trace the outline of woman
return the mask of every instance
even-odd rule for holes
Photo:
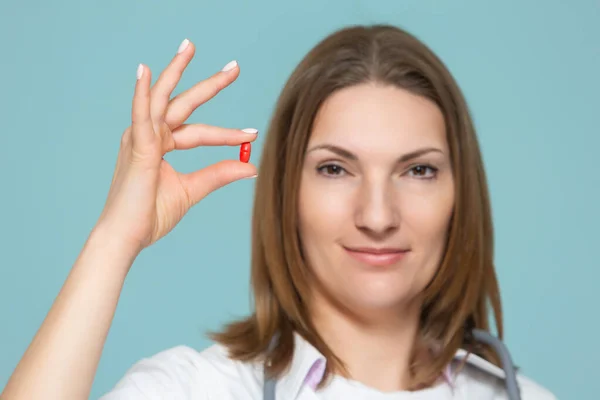
[[[268,132],[256,183],[252,238],[252,279],[255,313],[212,336],[218,343],[201,352],[183,346],[171,349],[137,363],[104,399],[262,399],[264,388],[276,380],[277,399],[507,399],[497,353],[473,339],[472,329],[488,330],[488,304],[492,308],[500,338],[502,334],[500,296],[493,264],[492,220],[483,164],[469,110],[455,81],[439,59],[413,36],[393,26],[343,28],[317,45],[298,66],[281,94]],[[169,97],[194,54],[194,45],[187,40],[151,89],[151,71],[141,64],[132,105],[132,125],[124,133],[113,182],[103,212],[44,323],[6,386],[2,400],[41,398],[87,399],[124,279],[138,253],[168,233],[193,205],[217,188],[257,173],[252,164],[227,160],[190,174],[177,174],[162,157],[171,150],[208,145],[237,145],[255,140],[257,132],[184,124],[191,112],[233,82],[240,72],[236,62],[173,99]],[[554,399],[553,395],[527,378],[519,377],[522,399]]]

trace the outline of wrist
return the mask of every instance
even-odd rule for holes
[[[121,267],[129,269],[142,249],[141,245],[125,239],[107,226],[99,224],[91,232],[85,245],[84,250],[92,253],[110,257],[111,263],[115,263]]]

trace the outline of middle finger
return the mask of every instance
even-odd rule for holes
[[[195,52],[195,46],[186,38],[180,45],[177,53],[173,58],[171,62],[162,72],[151,90],[151,114],[156,124],[164,116],[171,94],[179,82],[185,69],[189,64],[193,57]]]

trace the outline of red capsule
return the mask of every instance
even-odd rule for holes
[[[246,142],[242,144],[240,148],[240,161],[246,163],[249,161],[251,152],[251,144],[250,142]]]

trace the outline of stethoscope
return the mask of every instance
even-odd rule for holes
[[[501,364],[506,376],[505,377],[505,385],[509,400],[521,400],[520,391],[517,382],[517,378],[516,371],[511,359],[510,354],[504,343],[494,336],[487,332],[479,329],[473,329],[472,334],[474,339],[480,342],[488,345],[493,348],[500,358]],[[266,378],[264,384],[263,400],[276,400],[275,392],[276,384],[276,380]],[[272,348],[276,341],[276,336],[271,343],[270,348]]]

